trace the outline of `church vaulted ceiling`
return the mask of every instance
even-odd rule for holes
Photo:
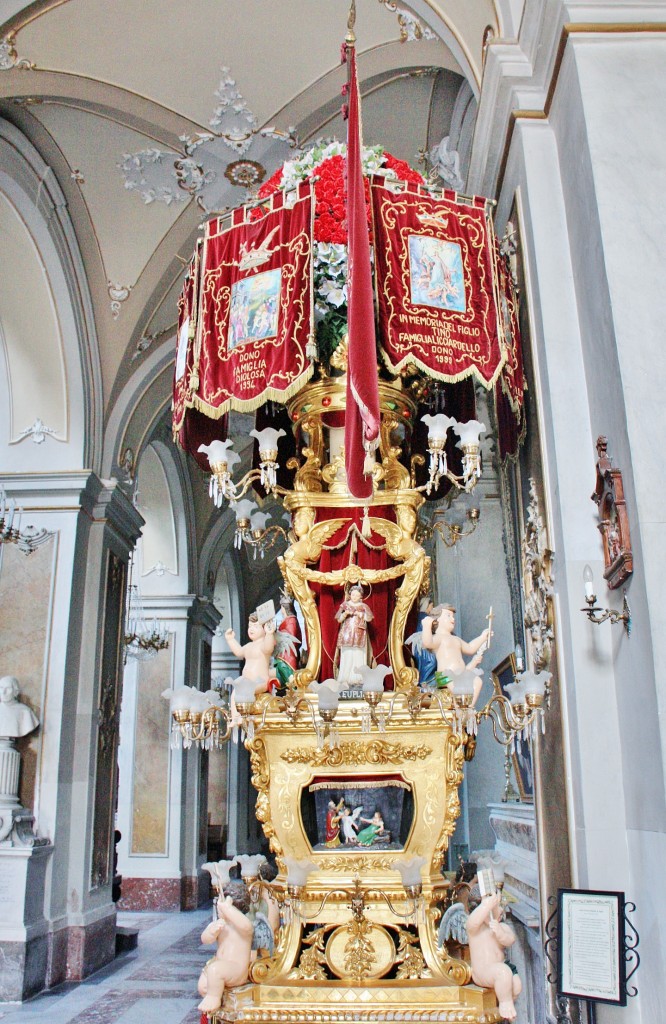
[[[63,189],[86,265],[94,305],[107,410],[150,350],[172,342],[183,264],[206,213],[244,202],[256,175],[270,174],[294,149],[321,136],[345,136],[339,111],[345,72],[338,62],[346,27],[348,0],[191,0],[186,6],[171,0],[47,0],[29,4],[6,0],[0,9],[7,19],[0,27],[0,113],[29,136]],[[462,86],[476,96],[480,82],[484,33],[500,31],[492,0],[414,0],[410,3],[358,0],[356,21],[366,144],[383,143],[386,149],[415,165],[419,154],[448,134],[453,108]]]

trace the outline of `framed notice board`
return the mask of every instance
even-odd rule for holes
[[[558,896],[559,940],[558,945],[558,991],[561,995],[622,1006],[627,1004],[626,948],[625,931],[625,901],[623,892],[559,889]]]

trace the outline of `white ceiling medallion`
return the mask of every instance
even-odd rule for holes
[[[259,128],[257,119],[237,87],[228,67],[222,67],[222,80],[214,94],[218,101],[209,122],[212,131],[179,136],[184,150],[180,153],[152,148],[123,156],[122,162],[116,166],[123,172],[125,189],[138,192],[145,204],[160,202],[169,205],[175,202],[185,202],[194,197],[205,212],[220,211],[237,202],[229,186],[240,183],[225,175],[230,164],[228,150],[232,150],[238,159],[251,149],[262,162],[234,160],[233,165],[242,164],[274,170],[285,159],[276,142],[293,147],[297,144],[293,127],[283,131],[274,127]]]

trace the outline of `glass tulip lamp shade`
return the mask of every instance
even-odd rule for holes
[[[259,511],[251,515],[250,526],[252,533],[261,533],[266,529],[266,524],[270,518],[269,514]]]
[[[553,674],[543,670],[538,673],[534,673],[531,669],[521,673],[517,678],[523,689],[528,706],[535,707],[540,707],[548,690],[549,684]]]
[[[231,503],[231,507],[235,514],[236,518],[236,530],[234,538],[234,547],[240,549],[242,546],[243,535],[251,528],[251,517],[259,512],[256,504],[249,499],[244,498],[239,501]]]
[[[481,474],[480,445],[480,434],[487,431],[485,425],[477,420],[471,420],[464,423],[458,423],[455,429],[460,438],[457,445],[463,452],[463,477],[466,490],[472,488]]]
[[[384,678],[391,673],[391,668],[384,665],[378,665],[372,669],[368,666],[360,666],[358,670],[362,678],[362,690],[364,694],[370,692],[384,693]]]
[[[509,700],[513,709],[520,712],[524,710],[526,698],[526,689],[525,685],[522,681],[522,677],[518,677],[517,681],[513,683],[507,684],[505,688],[509,696]]]
[[[420,894],[422,886],[421,871],[426,862],[425,858],[421,856],[416,856],[411,858],[405,858],[397,862],[393,869],[399,872],[401,876],[403,885],[408,895],[414,897]]]
[[[308,689],[317,695],[320,714],[325,713],[332,716],[337,712],[339,700],[337,680],[331,679],[319,683],[314,682],[309,685]]]
[[[254,702],[257,687],[260,685],[260,681],[248,679],[242,675],[231,682],[233,689],[234,700],[238,706],[250,704]]]
[[[472,670],[465,668],[456,674],[452,671],[445,673],[452,676],[453,684],[453,693],[457,704],[461,707],[470,707],[472,702],[474,691],[474,682],[476,678],[480,673],[478,669]]]
[[[261,866],[266,863],[266,858],[262,855],[244,855],[238,855],[236,859],[241,869],[241,877],[244,879],[254,879],[258,877]]]
[[[284,430],[267,427],[259,431],[254,428],[249,434],[257,440],[260,458],[261,484],[269,489],[275,488],[277,481],[276,474],[278,467],[277,459],[279,438],[287,435]]]
[[[433,487],[437,487],[440,480],[447,472],[447,460],[445,448],[448,431],[451,427],[457,428],[457,421],[452,417],[441,413],[434,415],[423,415],[422,420],[428,428],[428,449],[430,457],[429,472],[429,480],[426,492],[430,493]]]
[[[307,884],[307,880],[312,871],[316,871],[316,865],[308,860],[299,860],[288,856],[284,858],[287,871],[287,885],[289,893],[292,897],[298,899],[302,896]]]
[[[232,450],[233,440],[216,440],[207,445],[199,445],[198,452],[206,454],[212,474],[209,489],[209,494],[217,507],[221,506],[223,498],[230,496],[229,487],[233,467],[240,462],[240,456]]]
[[[434,448],[445,444],[448,432],[451,427],[457,428],[457,421],[451,417],[442,413],[434,415],[429,414],[422,416],[422,420],[428,428],[428,439],[429,447]]]

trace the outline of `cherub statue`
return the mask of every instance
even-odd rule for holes
[[[438,933],[438,946],[452,940],[459,945],[469,945],[473,982],[484,988],[492,988],[495,992],[503,1019],[513,1021],[516,1017],[514,1001],[522,990],[522,982],[505,958],[505,950],[514,943],[516,937],[512,929],[492,913],[501,906],[501,893],[483,896],[483,900],[469,915],[464,902],[456,902],[447,909],[441,920]]]
[[[522,981],[505,960],[505,950],[515,942],[516,936],[512,929],[498,917],[493,916],[493,911],[500,907],[501,893],[494,893],[483,898],[480,904],[467,918],[467,928],[473,981],[481,987],[494,989],[499,1005],[499,1010],[505,1020],[512,1021],[516,1018],[514,1000],[522,990]]]
[[[268,690],[270,675],[271,657],[276,647],[275,628],[273,620],[261,622],[255,611],[248,618],[248,643],[242,646],[236,641],[234,629],[230,628],[225,631],[224,636],[228,647],[235,656],[244,661],[242,674],[245,678],[255,680],[257,684],[256,695]]]
[[[422,627],[422,643],[424,648],[435,653],[437,664],[435,677],[438,687],[448,686],[455,693],[455,677],[467,669],[471,671],[478,666],[489,643],[491,632],[488,628],[472,641],[466,642],[454,635],[455,621],[455,608],[450,605],[438,605],[431,614],[424,617]],[[474,676],[472,705],[474,707],[482,686],[481,672]],[[474,655],[466,666],[462,655]]]
[[[232,897],[217,900],[217,919],[209,924],[200,936],[203,944],[217,943],[217,951],[214,957],[207,962],[202,971],[198,983],[198,992],[203,997],[197,1009],[210,1015],[220,1008],[225,989],[240,986],[247,982],[250,963],[254,929],[253,922],[233,905]]]
[[[338,661],[336,677],[340,682],[351,684],[361,684],[361,676],[358,670],[360,666],[368,665],[371,654],[367,631],[367,623],[373,620],[373,613],[364,600],[362,585],[353,584],[334,617],[340,624],[336,645],[336,657]]]
[[[19,701],[20,686],[15,676],[5,676],[0,679],[0,737],[12,739],[25,736],[38,727],[39,722],[29,706]]]

